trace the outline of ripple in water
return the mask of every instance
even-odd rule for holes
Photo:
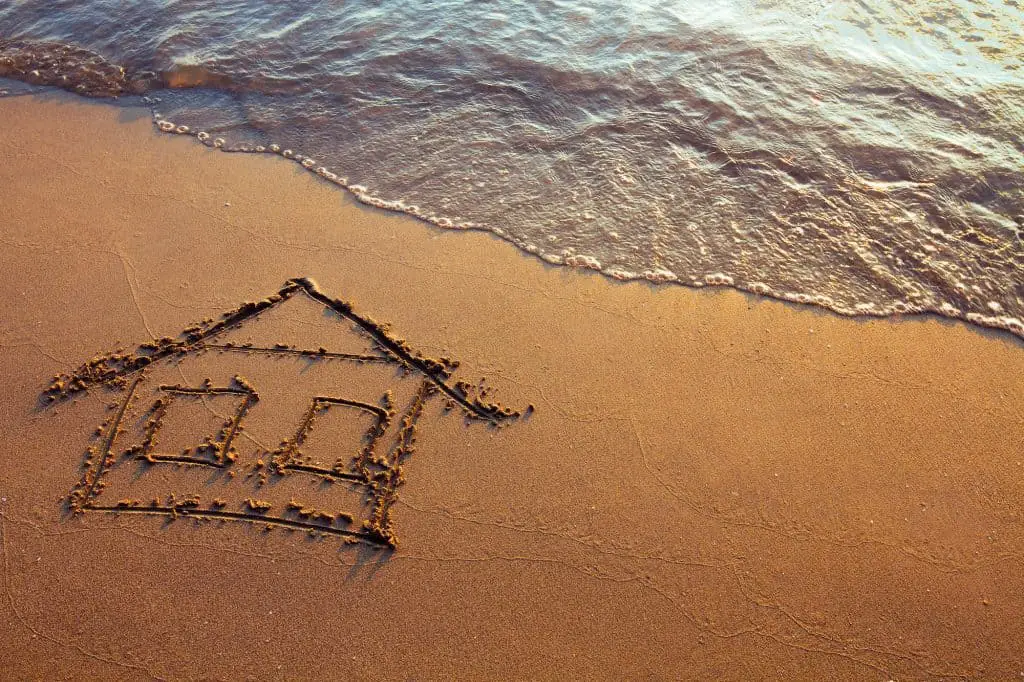
[[[550,263],[591,268],[617,278],[733,287],[852,314],[879,315],[930,311],[1024,334],[1024,84],[1020,75],[1024,48],[1017,34],[1024,14],[1011,3],[961,0],[903,2],[881,0],[837,8],[834,3],[736,0],[615,2],[546,2],[503,8],[464,1],[374,3],[140,2],[29,0],[0,9],[0,75],[104,97],[147,92],[161,129],[228,150],[278,152],[373,204],[408,212],[445,227],[488,229]]]

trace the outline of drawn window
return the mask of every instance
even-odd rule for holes
[[[224,467],[237,459],[233,445],[243,418],[256,398],[253,392],[241,388],[205,386],[199,387],[167,386],[161,385],[157,398],[147,414],[141,447],[135,449],[139,457],[150,462],[169,462]]]
[[[294,436],[283,443],[274,454],[275,462],[281,469],[331,475],[335,477],[365,482],[367,471],[377,469],[379,456],[376,452],[376,445],[387,429],[390,418],[387,409],[367,403],[341,398],[320,396],[314,398]]]

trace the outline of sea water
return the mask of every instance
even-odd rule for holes
[[[135,97],[151,105],[158,128],[227,150],[282,154],[372,204],[410,213],[442,227],[488,230],[549,263],[597,270],[615,278],[701,286],[726,286],[851,314],[886,315],[927,311],[1024,334],[1024,10],[1017,0],[684,0],[491,2],[445,1],[149,0],[0,1],[0,75],[95,96]]]

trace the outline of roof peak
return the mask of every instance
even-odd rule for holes
[[[205,341],[223,332],[240,326],[302,292],[320,304],[353,323],[369,337],[383,357],[422,375],[451,400],[464,408],[469,416],[487,421],[493,424],[518,417],[519,413],[492,403],[485,403],[478,397],[471,397],[465,382],[447,383],[459,363],[446,357],[430,358],[411,348],[405,341],[390,334],[387,325],[355,312],[351,303],[325,295],[311,278],[303,276],[288,279],[276,293],[255,302],[248,301],[221,315],[219,321],[210,318],[188,326],[175,338],[165,337],[140,344],[133,353],[119,351],[95,356],[72,373],[56,375],[43,394],[45,402],[67,399],[94,386],[104,385],[118,387],[126,386],[128,376],[144,371],[149,365],[168,357],[185,355],[202,349]],[[328,354],[317,351],[293,351],[298,354],[326,358]]]

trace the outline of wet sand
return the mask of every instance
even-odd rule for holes
[[[279,158],[217,153],[188,138],[158,133],[145,112],[50,96],[0,100],[0,251],[4,308],[0,330],[3,586],[0,667],[10,679],[425,679],[460,678],[852,679],[1010,679],[1024,672],[1024,571],[1024,347],[1012,337],[933,319],[853,320],[730,292],[615,283],[594,274],[546,266],[487,234],[447,232],[355,203],[318,178]],[[100,385],[47,405],[40,398],[52,379],[101,353],[137,347],[276,292],[299,276],[379,323],[421,357],[458,360],[450,380],[489,387],[487,398],[525,414],[497,428],[437,399],[425,403],[390,514],[398,548],[272,524],[96,511],[68,515],[66,505],[115,392]],[[168,490],[211,500],[233,486],[259,486],[259,475],[210,482],[161,464],[119,484],[146,497]],[[259,388],[263,405],[332,386],[323,359],[277,359]],[[333,321],[316,307],[267,322],[261,342],[319,348]],[[185,384],[239,372],[242,353],[220,350],[172,371]],[[252,442],[289,437],[288,421],[268,408],[247,434]],[[274,514],[289,495],[270,486]],[[113,483],[96,500],[119,502]],[[330,494],[310,487],[305,503]]]

